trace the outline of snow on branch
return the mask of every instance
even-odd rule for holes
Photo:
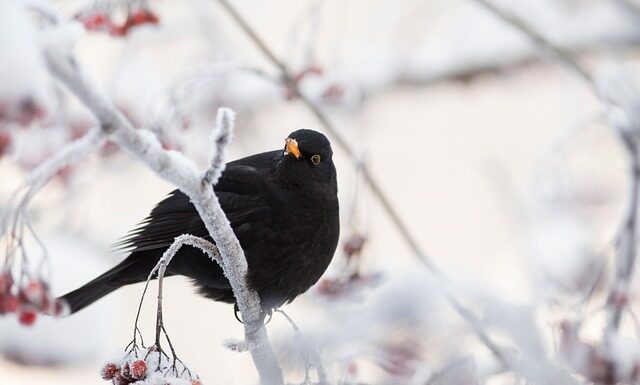
[[[245,336],[251,348],[251,353],[263,384],[282,384],[282,374],[274,355],[262,322],[260,302],[259,295],[246,284],[247,263],[242,249],[225,215],[211,186],[198,170],[193,162],[178,152],[163,150],[155,135],[146,130],[136,130],[124,115],[116,108],[114,104],[87,76],[74,58],[66,54],[58,55],[49,49],[46,54],[47,63],[52,73],[75,94],[99,121],[101,129],[110,136],[123,150],[142,161],[160,177],[174,184],[190,198],[220,252],[223,271],[230,282],[245,323]],[[224,148],[229,142],[233,128],[233,114],[228,110],[223,110],[219,116],[219,127],[211,157],[213,167],[207,173],[212,180],[221,174],[224,163]]]
[[[607,331],[614,332],[619,328],[623,313],[629,301],[629,291],[634,271],[637,250],[638,212],[640,204],[638,195],[640,191],[640,114],[637,110],[640,106],[640,86],[634,81],[635,77],[629,67],[615,67],[602,70],[597,75],[595,84],[598,95],[608,108],[607,115],[610,124],[616,131],[627,153],[629,165],[629,195],[628,202],[617,237],[616,252],[616,268],[614,281],[611,287],[607,303],[608,322]]]

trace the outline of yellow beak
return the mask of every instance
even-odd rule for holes
[[[298,142],[294,139],[289,138],[285,139],[285,155],[291,154],[297,158],[295,159],[299,159],[301,157],[301,153],[298,147]]]

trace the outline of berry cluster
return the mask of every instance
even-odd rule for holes
[[[13,314],[17,314],[19,322],[25,326],[30,326],[35,323],[38,314],[45,314],[59,316],[64,313],[64,308],[63,304],[52,296],[46,283],[41,280],[32,280],[23,285],[17,285],[11,274],[6,272],[0,274],[0,315]]]
[[[153,348],[147,351],[144,349],[139,351],[137,356],[131,353],[120,363],[110,362],[105,364],[101,370],[101,376],[105,381],[110,381],[115,385],[154,385],[158,384],[167,385],[203,385],[198,377],[191,378],[190,372],[184,367],[180,368],[168,366],[167,361],[164,357],[158,365],[156,350],[155,352]]]
[[[159,23],[159,17],[149,9],[138,9],[130,11],[125,21],[121,24],[114,22],[109,14],[103,11],[90,11],[76,15],[76,19],[83,23],[85,29],[92,31],[105,32],[112,36],[125,36],[129,33],[131,29],[142,25],[149,24],[155,25]]]
[[[101,377],[105,380],[111,380],[114,385],[128,385],[143,380],[147,377],[148,367],[147,362],[141,359],[137,359],[131,362],[126,362],[120,366],[113,363],[108,363],[101,369]]]

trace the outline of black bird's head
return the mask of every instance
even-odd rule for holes
[[[333,152],[329,141],[326,136],[316,131],[308,129],[300,129],[291,133],[285,140],[285,144],[282,159],[279,165],[281,177],[286,181],[303,185],[307,183],[324,185],[337,189],[336,174],[336,170],[332,160]]]

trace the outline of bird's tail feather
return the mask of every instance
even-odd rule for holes
[[[127,269],[136,262],[126,259],[119,264],[98,277],[79,288],[66,294],[59,298],[68,306],[69,314],[73,314],[121,287],[128,284],[137,282],[140,280],[129,280],[123,279]]]

